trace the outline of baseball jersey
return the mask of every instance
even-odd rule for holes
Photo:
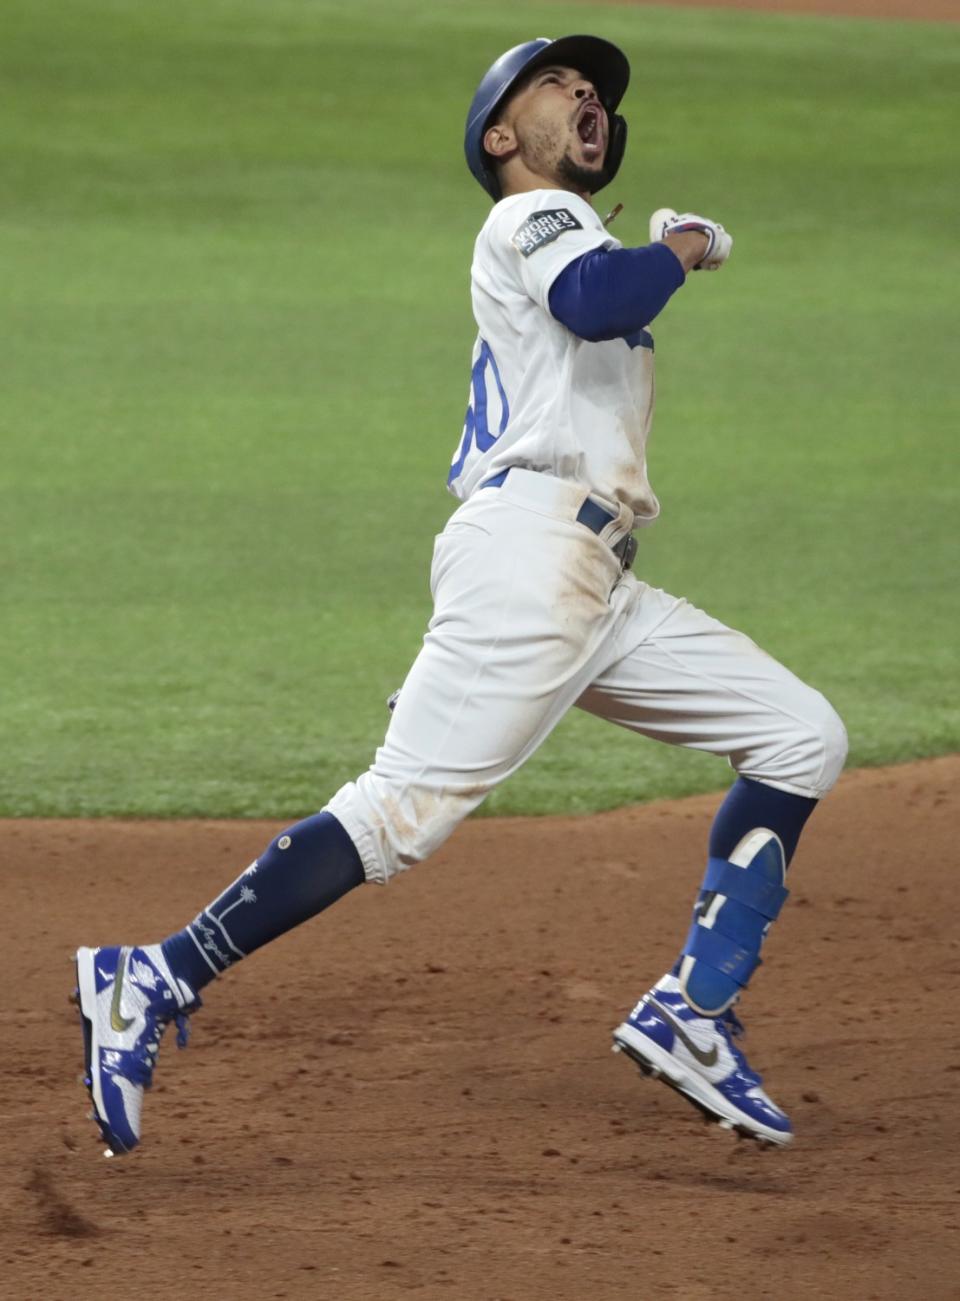
[[[553,281],[568,264],[593,249],[622,247],[605,229],[597,212],[577,194],[558,190],[542,190],[512,195],[495,204],[476,241],[471,274],[472,304],[479,333],[473,351],[470,396],[463,432],[448,478],[449,490],[462,501],[501,470],[515,465],[581,484],[600,497],[629,506],[639,523],[655,519],[660,507],[647,479],[645,449],[652,416],[654,389],[653,339],[646,329],[624,338],[598,342],[582,340],[550,314],[548,298]]]

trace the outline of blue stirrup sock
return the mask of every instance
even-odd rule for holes
[[[166,938],[160,946],[172,972],[197,991],[242,958],[326,908],[365,880],[361,859],[350,837],[332,814],[323,811],[290,827],[273,840],[264,853],[231,885],[182,930]]]
[[[718,811],[711,829],[707,870],[693,912],[693,920],[675,970],[688,1004],[703,1015],[718,1016],[731,1006],[760,962],[760,951],[769,926],[776,919],[789,893],[785,887],[786,873],[801,832],[818,801],[774,789],[752,779],[739,777]]]

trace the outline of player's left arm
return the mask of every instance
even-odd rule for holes
[[[720,225],[690,213],[680,217],[673,209],[661,209],[651,219],[651,244],[637,248],[597,248],[570,262],[555,279],[549,291],[549,307],[552,315],[578,336],[591,342],[622,337],[649,325],[683,283],[689,270],[715,269],[728,257],[733,242]]]
[[[592,342],[619,338],[644,328],[658,315],[672,295],[686,281],[685,269],[676,251],[661,243],[637,248],[597,249],[583,255],[567,265],[552,283],[549,295],[549,312],[578,337]]]
[[[674,209],[662,208],[652,214],[649,225],[651,242],[660,241],[677,252],[682,258],[692,252],[693,260],[692,265],[685,265],[685,270],[717,270],[727,261],[732,250],[733,239],[721,224],[693,213],[678,214]],[[692,244],[681,238],[690,235],[702,236],[705,243]]]

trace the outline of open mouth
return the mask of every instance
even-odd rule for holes
[[[597,102],[587,102],[579,112],[576,123],[576,128],[585,156],[592,158],[600,156],[604,148],[604,115],[603,110]]]

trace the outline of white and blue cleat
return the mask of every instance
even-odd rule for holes
[[[186,1017],[200,1005],[200,999],[171,972],[158,945],[139,947],[80,948],[76,955],[77,987],[72,1000],[79,1006],[84,1037],[85,1069],[84,1080],[93,1104],[93,1112],[110,1155],[122,1155],[132,1150],[140,1141],[141,1115],[144,1091],[150,1088],[162,1037],[170,1021],[176,1021],[178,1046],[185,1046],[187,1038]]]
[[[763,1092],[761,1077],[751,1070],[744,1055],[733,1042],[744,1030],[731,1009],[716,1017],[706,1017],[693,1010],[685,1000],[678,979],[667,974],[650,990],[613,1034],[614,1051],[626,1053],[646,1075],[660,1079],[688,1099],[711,1122],[765,1144],[784,1146],[792,1140],[792,1130],[788,1116]]]

